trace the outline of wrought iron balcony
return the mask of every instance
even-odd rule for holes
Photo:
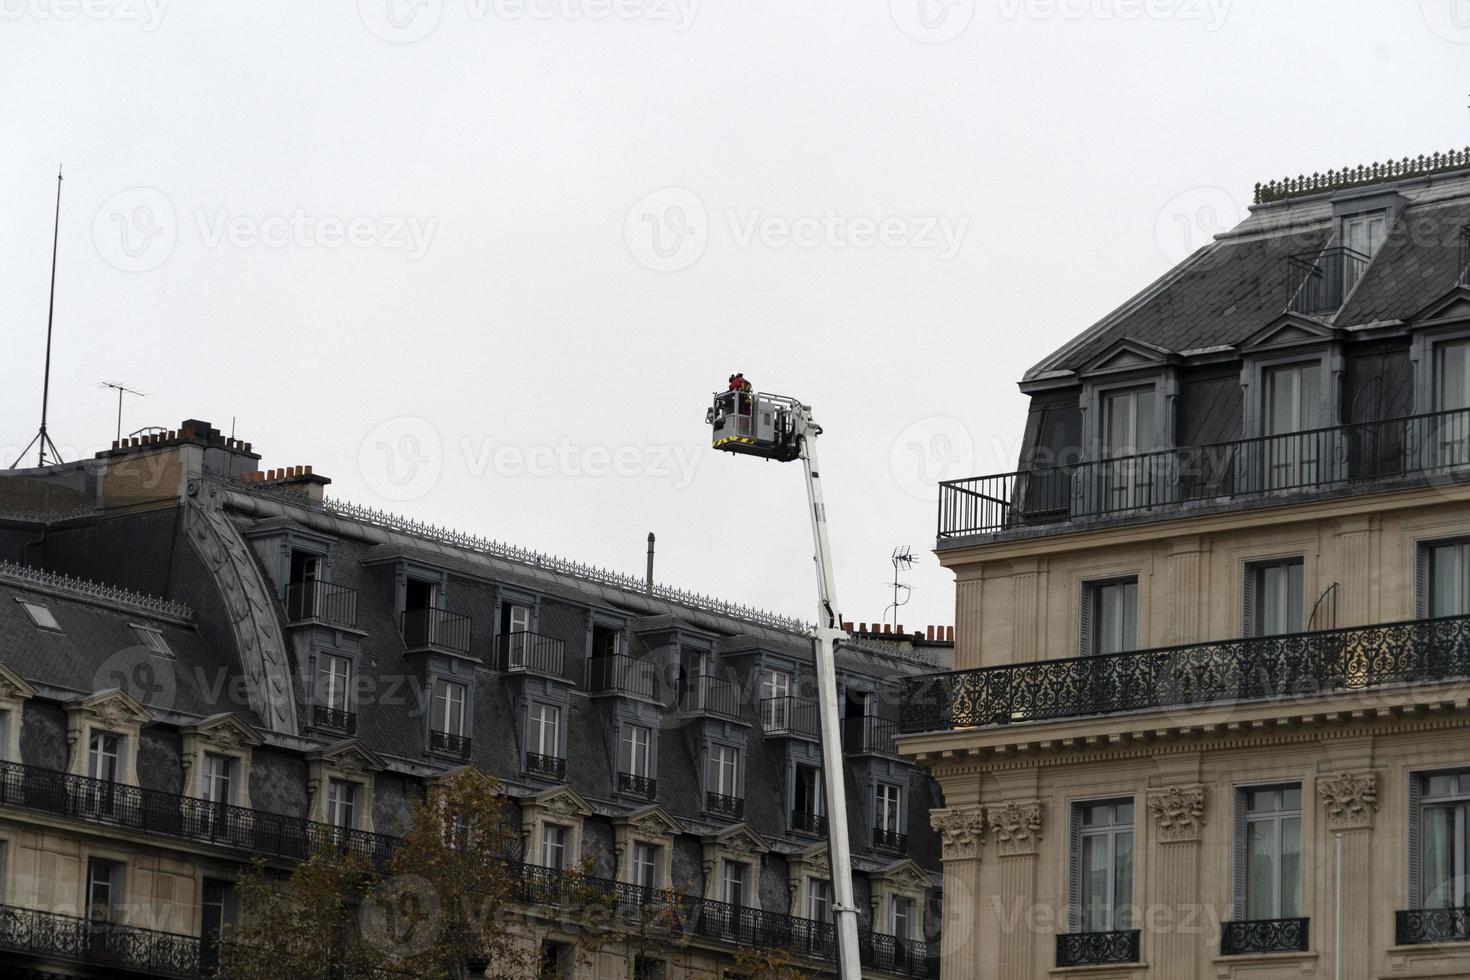
[[[618,773],[618,791],[623,794],[635,796],[651,800],[656,797],[657,781],[654,777],[623,772]]]
[[[1423,482],[1461,472],[1470,466],[1470,408],[1115,457],[944,482],[940,485],[938,537],[947,539],[1106,518],[1162,519],[1196,507],[1248,501],[1270,503],[1283,495],[1380,489],[1383,481]]]
[[[8,905],[0,905],[0,949],[7,951],[6,959],[16,966],[18,957],[31,956],[161,977],[192,978],[200,975],[203,944],[198,937],[113,924]]]
[[[559,781],[565,779],[566,759],[562,757],[528,752],[526,756],[526,773]]]
[[[907,852],[908,835],[894,830],[890,830],[879,827],[875,827],[873,831],[873,847],[896,853],[902,854]]]
[[[744,810],[744,802],[743,798],[718,793],[711,791],[706,793],[706,804],[705,808],[707,812],[737,819],[743,818]]]
[[[1470,942],[1470,907],[1448,907],[1442,908],[1407,910],[1396,912],[1395,943],[1399,946],[1462,942]]]
[[[320,581],[288,583],[286,593],[287,618],[290,623],[319,622],[348,627],[355,627],[357,620],[357,590]]]
[[[843,720],[843,747],[846,752],[856,754],[897,754],[896,738],[898,733],[898,720],[873,716],[855,716]]]
[[[830,923],[738,906],[547,867],[522,865],[518,876],[517,901],[532,907],[595,909],[625,924],[645,923],[659,930],[722,945],[781,949],[798,955],[828,961],[835,959],[835,930]],[[859,953],[862,966],[895,974],[929,980],[938,977],[938,948],[927,943],[859,930]]]
[[[470,756],[472,741],[469,736],[436,730],[431,730],[430,734],[429,745],[430,750],[466,760]]]
[[[289,860],[302,860],[318,848],[347,849],[378,867],[384,864],[399,840],[394,837],[360,831],[254,809],[212,802],[10,762],[0,762],[0,805],[104,825]]]
[[[906,734],[1175,707],[1308,697],[1401,684],[1418,684],[1470,677],[1470,617],[1448,617],[1371,626],[1222,641],[1115,654],[1069,658],[914,677],[905,681],[901,729]]]
[[[1247,920],[1222,923],[1221,956],[1276,953],[1285,952],[1306,952],[1309,947],[1309,918],[1288,918],[1272,920]]]
[[[762,728],[765,735],[773,737],[795,736],[816,739],[820,732],[819,709],[816,702],[792,696],[764,698],[760,703]]]
[[[1059,934],[1056,938],[1056,966],[1060,968],[1092,965],[1138,963],[1140,958],[1140,933],[1137,929],[1124,931]]]
[[[355,734],[357,721],[356,713],[344,709],[315,704],[312,708],[312,721],[313,727],[335,731],[349,736]]]
[[[829,828],[827,815],[813,813],[801,810],[793,810],[791,814],[791,827],[795,831],[818,836],[826,836]]]
[[[591,657],[588,663],[588,676],[589,690],[594,693],[610,693],[627,694],[652,699],[658,699],[660,675],[657,665],[648,660],[635,658],[624,655]]]
[[[404,611],[401,617],[404,641],[410,651],[427,650],[438,650],[461,654],[469,654],[471,644],[471,617],[437,608],[421,608]]]
[[[736,720],[740,718],[741,693],[739,687],[731,681],[712,675],[698,675],[684,679],[681,685],[680,708],[687,713],[708,714]]]
[[[1371,262],[1370,257],[1347,247],[1335,246],[1318,253],[1308,253],[1289,257],[1287,261],[1287,294],[1290,298],[1290,311],[1308,315],[1335,313],[1342,305]]]
[[[499,634],[496,638],[496,669],[508,672],[526,672],[557,677],[563,674],[565,658],[563,641],[557,638],[528,631]]]

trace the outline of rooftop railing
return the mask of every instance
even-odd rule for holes
[[[843,720],[842,738],[844,750],[849,753],[866,754],[897,754],[898,720],[865,715],[849,717]]]
[[[1428,683],[1470,677],[1470,617],[1448,617],[1371,626],[1222,641],[1104,655],[1075,657],[916,677],[905,681],[901,725],[903,733],[931,732],[1165,708],[1307,697],[1400,684]]]
[[[405,644],[410,650],[437,649],[463,654],[470,653],[471,635],[471,617],[437,608],[420,608],[403,611],[402,626]]]
[[[200,975],[204,949],[198,937],[121,925],[7,905],[0,905],[0,948],[13,955],[33,956],[159,977],[192,978]]]
[[[565,658],[565,644],[558,638],[528,631],[499,634],[496,638],[496,667],[500,670],[510,672],[528,672],[560,677],[563,673]]]
[[[1287,263],[1287,293],[1290,311],[1308,315],[1333,313],[1339,310],[1370,263],[1372,258],[1350,248],[1335,246],[1316,253],[1310,253],[1288,257]]]
[[[938,537],[944,539],[1107,517],[1163,517],[1187,505],[1270,499],[1280,495],[1343,488],[1362,483],[1409,477],[1430,478],[1464,471],[1470,464],[1470,408],[1263,436],[1229,442],[1098,459],[945,482],[940,485]]]
[[[355,627],[357,619],[357,590],[320,581],[288,583],[286,601],[288,620],[292,623],[317,621],[340,626]]]
[[[213,802],[11,762],[0,762],[0,806],[13,807],[120,828],[291,860],[302,860],[319,847],[349,851],[378,866],[383,865],[398,842],[397,838],[233,805]]]
[[[1305,175],[1284,178],[1256,184],[1254,201],[1257,205],[1295,197],[1321,193],[1462,169],[1470,167],[1470,147],[1463,149],[1386,161]]]

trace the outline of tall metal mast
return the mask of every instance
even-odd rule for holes
[[[47,422],[49,403],[49,385],[58,247],[59,239],[59,211],[61,195],[62,173],[59,165],[53,233],[53,244],[44,373],[43,380],[43,400],[40,427],[38,433],[11,465],[10,469],[15,469],[32,446],[37,446],[39,467],[46,466],[46,455],[49,448],[55,462],[64,462],[47,431]]]

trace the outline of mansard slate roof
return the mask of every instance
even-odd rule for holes
[[[357,590],[356,630],[361,633],[360,683],[382,697],[362,697],[357,704],[357,741],[397,772],[419,778],[456,767],[426,753],[423,716],[412,699],[424,697],[401,635],[383,567],[404,560],[447,572],[447,609],[471,617],[471,655],[476,663],[470,764],[498,776],[515,795],[530,795],[546,784],[522,778],[510,677],[492,668],[498,588],[522,589],[542,596],[541,630],[566,641],[565,680],[570,684],[565,783],[609,816],[640,807],[614,800],[615,758],[610,700],[585,696],[583,648],[587,617],[594,613],[627,618],[635,634],[633,656],[649,649],[639,639],[681,632],[709,641],[728,666],[758,652],[811,668],[810,637],[777,625],[786,619],[714,601],[685,603],[616,585],[614,576],[574,573],[572,565],[451,543],[447,535],[416,532],[415,525],[362,510],[224,477],[205,477],[198,496],[215,498],[236,533],[233,558],[248,564],[260,581],[275,584],[261,556],[248,542],[259,536],[292,531],[331,541],[331,583]],[[0,575],[0,661],[57,699],[118,685],[104,675],[121,660],[166,673],[172,690],[144,700],[158,721],[182,725],[229,711],[264,733],[268,745],[300,750],[327,744],[307,731],[303,684],[295,683],[298,734],[282,733],[231,694],[231,682],[247,673],[230,630],[238,597],[221,595],[190,536],[189,500],[177,504],[81,518],[71,509],[53,524],[34,511],[13,522],[0,506],[0,559],[39,561],[30,531],[45,527],[44,560],[48,569],[79,576],[100,576],[120,587],[188,603],[166,615],[135,595],[133,604]],[[787,831],[784,743],[762,736],[756,709],[746,698],[740,703],[746,734],[744,821],[789,853],[809,844]],[[726,823],[704,819],[697,739],[685,733],[684,718],[663,714],[657,758],[658,802],[692,833],[710,833]],[[866,677],[875,688],[897,676],[931,671],[936,666],[868,641],[840,652],[839,669]],[[930,867],[938,866],[938,849],[928,824],[928,809],[937,802],[927,773],[895,762],[909,786],[909,856]],[[869,837],[861,785],[848,778],[855,858],[867,870],[886,867],[894,858],[864,845]],[[43,594],[64,630],[42,637],[10,594]],[[169,663],[140,651],[133,621],[160,627],[177,660]],[[271,610],[278,632],[285,629],[285,615],[273,593]]]
[[[1341,310],[1328,318],[1333,328],[1351,330],[1399,323],[1447,293],[1456,279],[1460,231],[1470,220],[1470,170],[1450,174],[1258,204],[1243,222],[1211,241],[1109,315],[1028,370],[1022,384],[1063,377],[1081,369],[1100,354],[1124,340],[1147,344],[1178,356],[1238,345],[1288,310],[1287,264],[1290,256],[1314,256],[1334,240],[1334,202],[1371,195],[1398,194],[1407,205],[1394,221],[1385,245]]]

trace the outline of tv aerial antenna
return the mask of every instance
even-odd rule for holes
[[[118,400],[117,409],[116,440],[120,442],[122,438],[121,427],[123,408],[123,396],[127,394],[145,398],[146,393],[129,387],[120,382],[112,381],[102,381],[97,383],[97,387],[116,390]]]
[[[47,422],[49,402],[49,387],[57,262],[59,235],[59,214],[62,180],[62,173],[59,165],[57,179],[57,189],[53,233],[53,247],[43,383],[43,401],[39,431],[11,465],[10,469],[15,469],[34,446],[38,449],[38,467],[46,466],[48,450],[54,463],[65,462],[47,431]]]
[[[911,586],[901,580],[902,573],[912,568],[916,560],[912,554],[910,546],[897,546],[893,551],[890,559],[893,567],[893,578],[891,583],[893,592],[893,601],[885,610],[885,620],[889,609],[893,610],[893,628],[897,629],[898,609],[910,601],[912,592]]]

